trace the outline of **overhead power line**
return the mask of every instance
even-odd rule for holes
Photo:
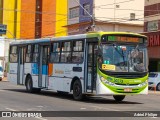
[[[91,27],[93,30],[94,32],[95,24],[95,19],[93,15],[92,13],[92,15],[82,6],[78,0],[75,0],[84,11],[91,17],[92,21],[93,22]]]
[[[118,4],[126,3],[127,2],[131,2],[135,0],[126,0],[128,1],[118,2],[114,2],[116,3],[102,5],[96,6],[95,7],[99,8],[103,6],[108,6]]]
[[[31,13],[37,14],[35,13],[40,14],[53,14],[58,15],[67,16],[67,14],[62,14],[50,11],[41,11],[43,12],[37,11],[26,10],[22,10],[10,9],[0,8],[0,10],[11,11],[18,12]]]

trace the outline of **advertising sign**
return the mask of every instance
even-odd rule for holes
[[[6,34],[7,26],[7,25],[0,24],[0,34]]]

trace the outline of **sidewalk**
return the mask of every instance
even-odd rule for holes
[[[2,80],[2,82],[8,82],[7,77],[4,77]]]
[[[149,89],[148,94],[159,94],[160,96],[160,91],[150,90]]]

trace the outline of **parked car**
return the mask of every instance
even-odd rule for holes
[[[0,82],[2,80],[4,76],[4,72],[2,67],[0,65]]]
[[[154,86],[158,92],[159,90],[160,92],[160,72],[151,72],[149,73],[148,86],[150,90],[150,88],[154,89]]]

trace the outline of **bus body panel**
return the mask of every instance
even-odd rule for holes
[[[25,75],[29,74],[32,75],[32,63],[25,63],[24,66],[24,71]]]
[[[38,77],[39,76],[35,75],[30,76],[32,77],[33,87],[35,88],[39,88],[38,83]]]
[[[113,90],[111,87],[106,87],[108,86],[101,82],[103,81],[99,80],[101,79],[99,75],[97,75],[97,82],[96,86],[97,84],[96,89],[97,90],[96,93],[97,95],[102,94],[102,95],[107,94],[105,95],[109,94],[112,95],[127,94],[125,95],[130,94],[130,95],[133,94],[148,94],[148,85],[146,80],[146,84],[143,86],[137,86],[139,85],[135,86],[124,85],[122,86],[123,85],[119,86],[117,85],[113,86]],[[128,89],[129,88],[134,90],[134,89],[138,90],[134,92],[135,91],[131,92],[132,91],[125,92],[124,89]],[[119,92],[117,91],[114,91],[116,87],[117,90],[119,89]]]
[[[52,71],[53,69],[52,74],[53,75],[49,76],[49,88],[51,88],[55,90],[61,91],[70,92],[70,88],[71,84],[73,78],[75,77],[79,78],[80,81],[82,79],[84,75],[82,74],[84,73],[83,70],[83,64],[58,64],[54,63],[53,66]],[[76,67],[82,68],[82,71],[80,72],[76,71],[78,72],[73,71],[73,68]],[[83,83],[81,83],[82,85],[82,90],[83,88]]]
[[[12,83],[17,84],[17,70],[18,66],[17,68],[18,64],[16,63],[10,63],[9,71],[8,78]]]

